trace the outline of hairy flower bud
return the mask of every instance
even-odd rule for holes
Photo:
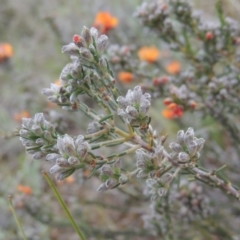
[[[179,132],[178,130],[177,137],[177,142],[181,145],[185,144],[184,143],[184,132],[185,131],[181,130]]]
[[[193,140],[194,136],[194,132],[193,128],[188,128],[184,135],[184,143],[186,144],[191,141]]]
[[[170,149],[177,153],[181,152],[182,150],[182,146],[180,144],[173,142],[172,141],[169,145]]]
[[[100,52],[103,52],[101,51],[105,50],[106,47],[108,42],[108,37],[105,35],[101,35],[97,40],[97,47]]]
[[[90,30],[86,27],[84,26],[82,31],[81,34],[83,38],[87,44],[88,45],[92,43],[92,39]]]
[[[185,163],[189,161],[190,160],[190,156],[186,153],[184,152],[180,152],[178,155],[179,162],[181,163]]]
[[[93,55],[92,54],[87,48],[81,47],[79,51],[81,56],[86,59],[90,61],[94,60],[93,59]]]
[[[66,53],[70,55],[77,56],[79,56],[79,48],[73,43],[71,43],[62,47],[62,53]]]

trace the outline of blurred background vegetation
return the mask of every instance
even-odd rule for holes
[[[58,205],[52,193],[42,178],[41,169],[49,169],[37,161],[32,162],[31,157],[25,153],[24,149],[17,137],[11,137],[14,131],[21,123],[21,118],[25,114],[32,116],[37,112],[45,112],[50,115],[58,113],[57,117],[58,121],[66,121],[74,132],[77,127],[81,127],[81,115],[77,114],[69,115],[58,109],[48,104],[46,98],[41,94],[41,90],[57,80],[63,67],[69,60],[68,56],[61,54],[61,47],[71,41],[73,34],[79,33],[83,26],[91,27],[96,14],[101,11],[108,11],[119,20],[118,27],[109,33],[110,43],[147,45],[152,44],[160,45],[155,36],[146,35],[137,20],[133,17],[133,13],[142,0],[123,0],[119,1],[103,0],[74,1],[54,0],[24,0],[20,1],[10,0],[0,0],[0,43],[8,43],[12,45],[13,55],[0,63],[1,99],[0,111],[1,133],[2,137],[0,147],[0,240],[15,240],[20,239],[13,217],[9,209],[7,199],[8,194],[13,194],[13,200],[28,239],[36,240],[41,239],[63,239],[78,239]],[[142,225],[141,216],[142,212],[137,199],[129,198],[129,192],[121,195],[115,195],[119,190],[114,190],[106,194],[96,192],[98,182],[94,180],[81,181],[88,176],[77,172],[73,178],[58,184],[60,191],[70,207],[71,211],[88,235],[88,239],[153,239],[140,230]],[[240,16],[238,12],[240,8],[239,0],[224,0],[225,12],[230,16],[240,21]],[[194,5],[205,13],[206,18],[212,19],[214,14],[214,1],[204,0],[200,1],[194,0]],[[171,131],[176,131],[175,125],[163,120],[161,128]],[[30,187],[24,190],[21,186]],[[121,204],[122,208],[117,207]]]

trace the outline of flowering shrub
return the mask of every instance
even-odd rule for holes
[[[223,173],[225,165],[214,168],[204,161],[209,158],[209,153],[214,152],[210,138],[205,131],[201,131],[201,126],[196,130],[192,129],[194,124],[178,122],[185,130],[178,129],[173,140],[167,144],[167,135],[159,133],[151,123],[152,119],[151,110],[155,101],[160,98],[166,106],[161,115],[169,120],[182,118],[185,113],[192,114],[193,120],[197,115],[197,120],[209,116],[226,130],[230,144],[221,148],[227,152],[227,147],[231,147],[234,153],[239,153],[239,122],[234,116],[239,113],[238,101],[239,97],[239,76],[237,47],[239,42],[238,29],[234,21],[224,17],[220,4],[216,4],[220,22],[211,26],[205,23],[200,16],[195,14],[190,4],[184,1],[170,0],[166,5],[156,1],[143,3],[136,11],[136,15],[147,28],[157,35],[159,39],[169,44],[169,49],[183,55],[189,66],[185,68],[176,60],[167,64],[157,63],[161,55],[158,48],[145,46],[138,48],[114,45],[108,47],[108,38],[105,34],[117,24],[117,20],[112,18],[108,13],[99,13],[93,25],[99,29],[84,27],[80,35],[74,35],[72,43],[62,47],[62,52],[69,55],[72,61],[63,68],[59,78],[60,83],[51,84],[50,88],[44,88],[42,92],[50,102],[55,103],[70,112],[80,111],[93,120],[87,124],[84,133],[75,136],[59,132],[56,126],[45,118],[43,113],[38,113],[32,118],[22,118],[22,128],[17,132],[26,150],[35,159],[44,159],[50,162],[51,166],[49,170],[60,181],[79,171],[90,170],[90,177],[97,176],[101,181],[98,187],[98,192],[109,191],[127,184],[131,185],[135,178],[139,178],[141,189],[139,196],[143,201],[145,195],[150,199],[149,210],[143,217],[145,227],[149,229],[151,235],[167,239],[192,239],[190,236],[173,223],[184,221],[190,226],[198,223],[203,228],[203,222],[211,217],[213,213],[209,199],[205,194],[207,186],[222,189],[222,195],[227,194],[239,201],[240,197],[239,189]],[[116,83],[115,74],[122,84],[139,82],[125,94]],[[228,235],[227,230],[222,230],[223,234]],[[209,235],[213,230],[208,226]],[[220,236],[215,227],[215,235]],[[138,55],[139,59],[131,60]],[[112,151],[104,151],[108,147]]]

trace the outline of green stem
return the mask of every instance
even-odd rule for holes
[[[14,208],[12,202],[12,198],[11,194],[8,198],[8,203],[9,201],[10,208],[13,214],[14,218],[19,230],[22,237],[22,239],[27,240],[26,236],[24,232],[20,222],[17,216]]]
[[[110,130],[108,129],[103,129],[99,131],[88,135],[85,135],[84,137],[85,141],[86,139],[90,139],[99,135],[101,135],[108,132]]]
[[[168,240],[172,240],[174,239],[173,232],[172,219],[170,214],[169,199],[169,192],[166,196],[165,202],[166,200],[166,205],[164,209],[165,210],[165,214],[167,225],[167,231],[166,235],[168,236],[166,236]]]
[[[54,193],[57,199],[64,211],[71,223],[74,229],[80,238],[81,240],[85,240],[85,238],[83,234],[79,228],[78,227],[72,216],[67,207],[60,194],[52,181],[49,177],[47,173],[45,172],[43,172],[43,175],[48,184]]]
[[[107,141],[101,142],[97,144],[91,145],[91,149],[94,149],[99,148],[105,146],[109,146],[119,144],[124,142],[125,140],[125,138],[118,138],[116,139],[115,139]]]

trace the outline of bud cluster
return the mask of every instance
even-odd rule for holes
[[[208,218],[211,213],[210,202],[208,197],[204,194],[202,186],[199,185],[194,182],[187,184],[181,186],[179,190],[174,194],[174,198],[176,198],[178,203],[178,218],[184,221],[197,221],[199,220]]]
[[[161,163],[164,157],[164,152],[163,154],[164,149],[163,146],[158,145],[155,149],[154,152],[154,153],[147,152],[147,151],[143,149],[139,149],[136,151],[137,165],[138,169],[139,167],[139,173],[138,171],[137,177],[148,177],[152,178],[156,175],[159,175],[161,171],[165,170],[164,169],[164,167]]]
[[[45,119],[43,113],[36,113],[33,119],[29,118],[23,118],[22,121],[22,127],[19,132],[20,139],[27,152],[33,155],[33,159],[39,159],[45,156],[50,152],[56,152],[57,150],[56,145],[55,147],[57,136],[57,134],[55,130],[55,126],[46,120]]]
[[[193,166],[195,165],[200,156],[200,152],[204,145],[205,140],[202,138],[198,138],[194,136],[194,132],[193,128],[188,128],[186,132],[182,130],[178,131],[177,136],[177,142],[170,142],[169,147],[172,151],[170,154],[171,159],[175,161],[179,164],[183,164],[183,167],[186,163],[187,165],[189,164]]]
[[[126,97],[121,96],[117,98],[117,100],[119,108],[117,114],[128,124],[129,124],[134,127],[140,127],[145,128],[149,123],[150,119],[147,115],[147,113],[149,109],[151,104],[150,102],[151,98],[150,94],[146,93],[142,94],[141,86],[137,86],[132,90],[128,90]]]
[[[176,33],[174,30],[172,22],[170,18],[169,17],[169,12],[168,8],[166,4],[160,1],[153,1],[149,3],[143,2],[141,6],[136,9],[135,16],[137,17],[141,20],[143,25],[146,26],[151,27],[156,26],[157,35],[158,34],[162,36],[170,43],[176,38]]]
[[[111,166],[107,164],[103,165],[100,171],[100,179],[104,182],[99,186],[98,191],[104,191],[115,188],[116,187],[120,185],[122,185],[128,182],[129,178],[127,175],[128,174],[123,174],[121,170],[121,159],[116,159],[112,166]]]
[[[84,140],[84,136],[80,135],[75,139],[66,134],[63,136],[59,136],[57,139],[57,148],[59,152],[57,153],[51,153],[46,156],[46,160],[54,162],[56,164],[50,169],[50,173],[57,173],[57,178],[58,180],[62,180],[72,174],[76,169],[85,167],[84,166],[84,160],[87,158],[90,148],[89,144],[85,141]]]
[[[76,106],[80,101],[80,95],[87,94],[92,97],[95,97],[96,93],[95,91],[99,92],[99,88],[106,87],[109,81],[111,85],[114,80],[109,72],[108,64],[105,58],[101,54],[105,49],[109,38],[105,35],[98,36],[98,31],[94,28],[89,29],[85,27],[84,28],[81,35],[74,35],[73,42],[67,45],[62,47],[62,52],[70,55],[73,63],[68,63],[63,69],[60,75],[61,87],[51,83],[51,88],[46,88],[42,90],[43,94],[47,96],[49,101],[56,103],[62,106],[66,109],[72,110],[76,110]],[[105,77],[108,82],[101,82],[102,75],[105,75]],[[100,72],[94,70],[99,68]],[[107,94],[103,92],[102,95]]]
[[[143,25],[147,27],[158,35],[160,39],[168,44],[171,49],[184,55],[188,62],[188,69],[181,72],[170,78],[163,88],[153,86],[154,96],[163,96],[180,106],[185,110],[191,110],[195,109],[197,103],[199,107],[195,110],[201,111],[204,114],[211,114],[223,127],[227,126],[232,138],[239,141],[240,139],[235,132],[239,127],[237,122],[233,120],[232,114],[240,112],[239,106],[236,104],[239,100],[238,75],[239,77],[239,53],[238,48],[240,41],[240,30],[237,22],[230,18],[224,16],[223,9],[220,1],[216,3],[216,9],[218,17],[218,21],[206,21],[204,17],[201,13],[196,13],[191,4],[184,0],[168,0],[165,5],[159,1],[147,2],[143,3],[141,7],[137,9],[136,16],[142,20]],[[182,99],[176,91],[172,92],[173,87],[168,87],[169,83],[175,85],[174,89],[180,89],[183,94],[187,88],[189,94],[186,99]],[[172,22],[171,27],[174,37],[162,30],[167,22]],[[160,93],[156,95],[156,90]]]
[[[112,45],[111,44],[107,50],[107,54],[109,61],[112,65],[116,71],[128,71],[137,67],[138,62],[136,59],[132,58],[133,50],[132,52],[132,47],[126,45],[120,46],[116,44]]]

